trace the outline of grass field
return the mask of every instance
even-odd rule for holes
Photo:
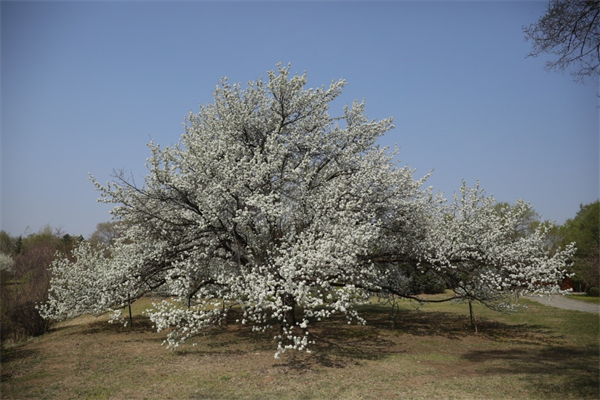
[[[572,299],[586,302],[594,304],[600,304],[600,297],[596,297],[578,294],[574,295],[567,295],[568,298]]]
[[[479,324],[479,334],[471,333],[467,306],[456,304],[429,305],[417,310],[408,302],[404,303],[392,330],[387,307],[379,305],[363,306],[362,313],[370,323],[366,326],[347,325],[342,317],[314,326],[312,332],[317,342],[311,354],[293,352],[285,353],[279,361],[273,358],[276,345],[271,334],[253,333],[250,328],[232,324],[211,330],[197,339],[198,346],[186,345],[173,352],[160,346],[165,334],[153,332],[149,321],[139,313],[150,303],[145,298],[134,305],[134,325],[132,329],[106,323],[106,317],[95,318],[86,316],[64,323],[48,334],[2,351],[1,399],[22,398],[63,399],[74,398],[105,399],[281,398],[408,399],[599,399],[599,315],[552,308],[523,299],[530,309],[511,315],[500,314],[476,307]]]

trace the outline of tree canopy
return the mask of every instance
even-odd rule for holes
[[[542,226],[527,235],[515,235],[532,209],[523,201],[499,214],[495,208],[496,201],[478,188],[462,187],[450,205],[423,186],[427,176],[414,180],[412,170],[393,161],[396,153],[378,145],[376,140],[393,127],[391,119],[371,120],[365,114],[365,102],[345,106],[340,116],[329,116],[329,104],[339,96],[346,81],[334,81],[327,87],[306,89],[307,75],[290,75],[290,67],[280,65],[266,79],[248,83],[246,88],[223,79],[214,94],[214,102],[187,116],[184,134],[176,145],[164,148],[151,141],[144,186],[139,186],[122,171],[114,174],[114,181],[103,185],[93,180],[103,201],[116,204],[112,213],[121,228],[109,251],[83,243],[74,252],[74,261],[66,258],[54,262],[50,299],[41,310],[47,318],[61,319],[87,312],[100,313],[123,306],[157,288],[175,299],[156,303],[148,313],[158,330],[172,328],[165,343],[174,348],[207,327],[220,323],[234,304],[243,310],[242,324],[251,324],[256,331],[276,330],[277,355],[288,349],[306,350],[310,342],[309,326],[336,313],[343,313],[350,322],[365,323],[354,307],[373,296],[420,299],[411,288],[416,274],[434,277],[454,290],[453,300],[480,301],[492,307],[508,306],[510,297],[520,293],[557,291],[573,247],[569,246],[553,255],[544,244],[546,229]]]
[[[532,40],[533,50],[529,55],[535,57],[547,52],[558,57],[554,60],[547,61],[546,66],[547,70],[569,70],[577,80],[583,80],[587,77],[592,77],[600,75],[600,0],[550,0],[546,13],[535,23],[523,28],[527,40]]]
[[[600,287],[600,237],[599,233],[600,221],[600,200],[589,204],[582,205],[574,218],[568,220],[559,228],[558,232],[562,245],[573,242],[577,244],[577,250],[574,256],[574,260],[572,270],[575,274],[575,278],[586,284],[589,287]]]

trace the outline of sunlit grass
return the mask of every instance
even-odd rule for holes
[[[600,297],[596,297],[584,295],[567,295],[568,298],[589,303],[596,304],[600,304]]]

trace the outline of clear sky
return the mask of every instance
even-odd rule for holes
[[[544,71],[545,58],[526,58],[532,44],[525,42],[521,27],[535,22],[544,13],[546,2],[163,2],[1,2],[1,228],[13,235],[33,233],[48,224],[74,235],[90,236],[98,223],[110,220],[110,206],[95,202],[99,195],[86,177],[90,171],[100,182],[107,182],[113,169],[127,169],[142,182],[150,138],[164,146],[176,143],[182,134],[184,114],[212,101],[212,94],[221,76],[242,83],[262,77],[279,62],[291,63],[293,72],[308,72],[308,87],[327,85],[334,79],[344,78],[349,82],[341,99],[331,108],[331,115],[340,114],[344,103],[365,99],[367,115],[377,119],[393,116],[396,127],[381,140],[381,145],[400,146],[399,163],[418,169],[415,178],[435,170],[427,184],[451,196],[465,179],[470,186],[477,181],[498,200],[512,202],[523,197],[545,218],[561,223],[575,215],[580,205],[595,201],[599,194],[599,122],[598,79],[579,85],[569,75]]]

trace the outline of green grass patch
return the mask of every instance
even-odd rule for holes
[[[206,334],[196,337],[197,346],[184,345],[174,352],[159,346],[166,334],[153,332],[150,321],[140,313],[151,305],[151,299],[142,299],[133,305],[134,326],[108,325],[105,318],[81,317],[58,326],[48,334],[2,351],[1,398],[77,398],[152,399],[175,398],[267,398],[298,399],[307,398],[384,399],[389,398],[426,399],[598,399],[599,323],[597,315],[553,308],[525,299],[521,300],[529,309],[513,314],[500,314],[476,305],[475,311],[480,333],[475,334],[470,328],[468,305],[451,303],[429,304],[417,309],[409,302],[403,301],[394,323],[389,318],[390,308],[379,304],[365,305],[359,310],[369,323],[365,326],[348,324],[342,315],[309,327],[316,344],[311,347],[312,353],[287,352],[278,361],[273,358],[276,346],[272,332],[262,333],[252,332],[250,327],[233,324],[240,310],[233,310],[230,323],[222,327],[209,329]]]
[[[600,306],[600,297],[596,297],[585,295],[567,295],[568,298],[576,300],[594,304],[599,304]]]

